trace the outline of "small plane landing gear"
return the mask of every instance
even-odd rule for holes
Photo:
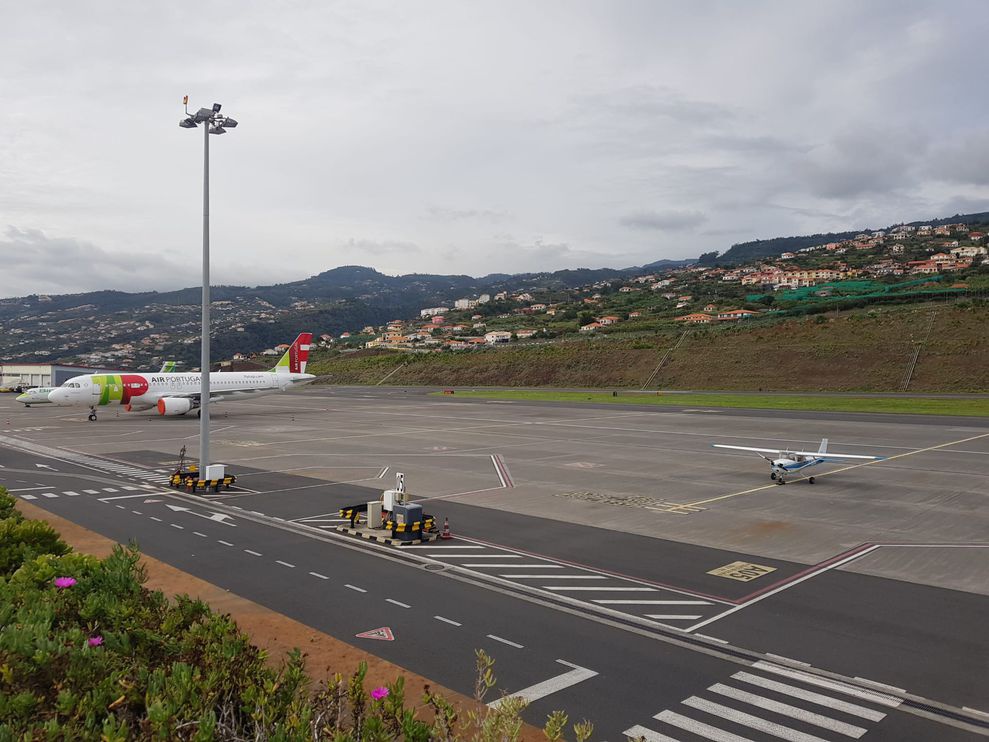
[[[781,477],[779,477],[776,481],[777,485],[784,485],[786,484],[785,480]]]
[[[92,422],[97,421],[97,415],[95,410],[96,409],[91,407],[90,410],[88,417],[88,420]]]
[[[777,476],[775,472],[771,472],[770,476],[771,480],[776,480]]]
[[[808,483],[810,484],[814,484],[815,482],[815,477],[811,476],[808,479]]]

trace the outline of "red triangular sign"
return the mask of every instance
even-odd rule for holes
[[[395,639],[393,632],[388,626],[379,628],[356,634],[356,638],[360,638],[389,641],[394,641]]]

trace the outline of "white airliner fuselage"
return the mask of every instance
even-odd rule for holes
[[[199,408],[202,379],[200,373],[122,373],[118,374],[90,374],[74,377],[49,393],[48,400],[57,406],[85,406],[91,408],[90,419],[95,420],[98,406],[121,405],[128,411],[138,411],[156,408],[160,415],[182,415]],[[304,372],[309,350],[310,333],[303,333],[296,340],[275,367],[267,371],[229,372],[213,372],[209,374],[210,401],[256,396],[280,392],[312,382],[317,377]]]

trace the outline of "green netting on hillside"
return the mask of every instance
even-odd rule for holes
[[[945,290],[940,288],[925,292],[903,292],[904,289],[942,280],[944,276],[939,274],[894,284],[889,284],[868,280],[852,280],[826,283],[789,290],[772,294],[751,294],[746,297],[747,302],[758,302],[768,296],[773,296],[776,301],[818,301],[842,297],[867,298],[892,294],[912,295],[916,293],[939,293]],[[817,296],[820,291],[827,291],[830,296]]]

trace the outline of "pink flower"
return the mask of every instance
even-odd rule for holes
[[[370,694],[372,699],[376,700],[380,700],[388,696],[390,692],[388,688],[384,687],[379,687],[372,690]]]
[[[54,585],[59,589],[69,588],[77,584],[77,580],[72,577],[57,577],[54,581]]]
[[[97,647],[103,645],[103,637],[99,635],[92,636],[88,640],[88,645],[91,647]]]

